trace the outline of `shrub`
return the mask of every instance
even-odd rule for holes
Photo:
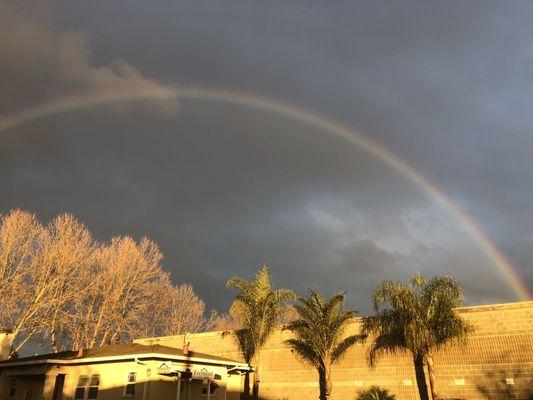
[[[395,395],[389,393],[387,389],[383,389],[377,386],[372,386],[371,388],[363,392],[358,395],[357,400],[394,400],[396,399]]]

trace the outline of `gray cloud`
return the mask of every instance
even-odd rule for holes
[[[527,110],[533,94],[528,67],[532,61],[530,7],[522,4],[511,7],[489,2],[447,5],[404,2],[401,7],[379,2],[328,4],[226,2],[223,6],[208,2],[175,3],[130,1],[105,3],[100,6],[55,2],[45,20],[2,6],[0,75],[9,82],[0,98],[2,113],[73,93],[156,85],[161,82],[235,88],[290,101],[358,128],[412,164],[459,204],[502,249],[531,287],[532,279],[533,217],[531,181],[532,116]],[[427,275],[452,274],[462,280],[468,304],[515,299],[492,264],[452,215],[396,171],[364,152],[308,126],[266,113],[212,102],[184,101],[178,114],[145,113],[146,105],[128,107],[129,113],[109,113],[95,109],[55,116],[1,134],[0,184],[7,189],[0,199],[0,211],[19,206],[35,210],[46,219],[61,211],[75,212],[102,240],[119,233],[150,236],[160,243],[175,280],[192,282],[210,305],[227,306],[232,295],[224,289],[224,280],[233,274],[249,275],[263,263],[271,264],[277,284],[302,291],[311,286],[327,291],[348,290],[352,304],[368,311],[370,290],[382,279],[405,279],[417,270]]]
[[[137,68],[119,59],[115,59],[101,66],[95,66],[90,63],[91,54],[87,45],[87,36],[77,32],[59,30],[53,27],[47,19],[41,19],[23,12],[27,7],[11,5],[3,2],[0,6],[0,52],[2,56],[0,62],[0,75],[2,79],[2,95],[0,99],[0,108],[3,114],[11,113],[22,109],[71,96],[138,90],[162,89],[162,86],[153,80],[145,78]],[[165,101],[167,110],[177,106]]]

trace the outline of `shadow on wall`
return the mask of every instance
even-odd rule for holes
[[[527,372],[519,368],[512,369],[503,369],[486,372],[481,382],[476,385],[478,390],[487,400],[533,400],[533,383],[531,377]]]
[[[513,369],[501,369],[484,373],[476,387],[480,395],[486,400],[533,400],[533,388],[530,377],[522,369],[517,368]],[[148,400],[157,400],[176,399],[177,381],[162,378],[151,380],[149,385],[145,385],[145,381],[136,381],[134,393],[127,393],[137,398],[144,398]],[[229,389],[226,394],[223,387],[218,387],[210,398],[203,393],[201,381],[192,381],[196,383],[189,397],[182,388],[180,400],[239,400],[243,397],[240,391]],[[124,384],[110,387],[98,388],[97,392],[90,392],[90,384],[85,388],[86,392],[82,397],[86,399],[95,398],[99,400],[113,400],[124,397]],[[26,392],[19,387],[13,400],[24,400],[29,398],[33,400],[41,399],[41,394],[34,390],[28,398]],[[263,396],[259,396],[259,400],[289,400],[286,396]],[[61,397],[56,397],[57,393],[48,398],[55,400],[59,399],[72,399],[74,394],[65,391]],[[440,399],[442,400],[468,400],[468,397]],[[9,398],[6,392],[1,392],[0,399]],[[297,398],[295,393],[291,393],[290,399]],[[9,389],[4,386],[4,391]],[[354,395],[355,400],[358,395]]]
[[[90,392],[88,387],[84,399],[114,400],[126,397],[133,398],[143,398],[151,400],[159,400],[176,399],[176,383],[165,381],[151,381],[146,390],[143,381],[136,384],[135,391],[125,394],[123,386],[112,387],[108,387],[100,389],[96,392]],[[239,400],[242,393],[230,390],[225,394],[223,388],[219,388],[209,397],[202,393],[201,385],[197,385],[187,396],[186,389],[181,391],[180,396],[180,400]],[[59,398],[63,400],[69,400],[74,398],[74,393],[70,393],[64,392],[61,397],[52,397],[53,400]],[[17,400],[23,400],[27,399],[26,394],[22,391],[14,398]],[[31,396],[31,400],[39,400],[42,398],[40,394],[34,392]],[[157,389],[153,386],[160,384]],[[259,400],[268,400],[261,397]]]
[[[84,386],[64,386],[64,378],[58,386],[56,377],[55,382],[45,382],[45,375],[33,375],[27,379],[20,380],[20,375],[16,386],[11,386],[9,377],[0,377],[0,400],[40,400],[44,398],[54,400],[71,400],[75,398],[85,399],[112,400],[120,399],[124,397],[151,400],[159,400],[176,399],[178,385],[176,380],[162,377],[149,380],[138,380],[131,385],[125,383],[102,386],[105,381],[98,379],[97,383],[92,380],[93,375],[88,375]],[[189,386],[182,381],[180,395],[180,400],[239,400],[241,396],[240,391],[229,389],[225,394],[225,388],[215,383],[211,396],[207,396],[208,386],[199,380],[188,381]],[[66,376],[62,374],[57,376]],[[259,400],[268,400],[262,398]],[[213,388],[213,384],[209,387]]]

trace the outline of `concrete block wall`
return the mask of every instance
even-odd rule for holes
[[[450,399],[531,400],[533,396],[533,301],[495,305],[459,308],[458,312],[474,326],[475,330],[469,337],[465,345],[454,344],[436,353],[434,357],[437,382],[440,397]],[[405,353],[396,353],[379,358],[374,368],[370,368],[367,361],[369,343],[355,345],[339,363],[333,366],[333,387],[332,400],[354,400],[359,392],[373,385],[384,387],[397,396],[397,400],[417,400],[418,396],[414,369],[411,356]],[[260,396],[269,400],[313,400],[318,398],[317,372],[297,358],[283,342],[289,336],[289,332],[277,331],[262,351],[260,361],[261,375]],[[231,335],[219,331],[187,335],[192,350],[242,360]],[[178,347],[183,346],[184,336],[173,336],[148,339],[138,339],[138,343],[156,343]],[[361,321],[355,318],[348,331],[355,333],[359,332]]]

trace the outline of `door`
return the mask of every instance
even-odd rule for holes
[[[52,399],[53,400],[62,400],[63,389],[64,385],[65,378],[65,374],[58,374],[56,377],[53,394]]]
[[[181,379],[180,392],[180,400],[190,400],[191,385],[191,381],[188,379],[183,379],[182,381]]]

